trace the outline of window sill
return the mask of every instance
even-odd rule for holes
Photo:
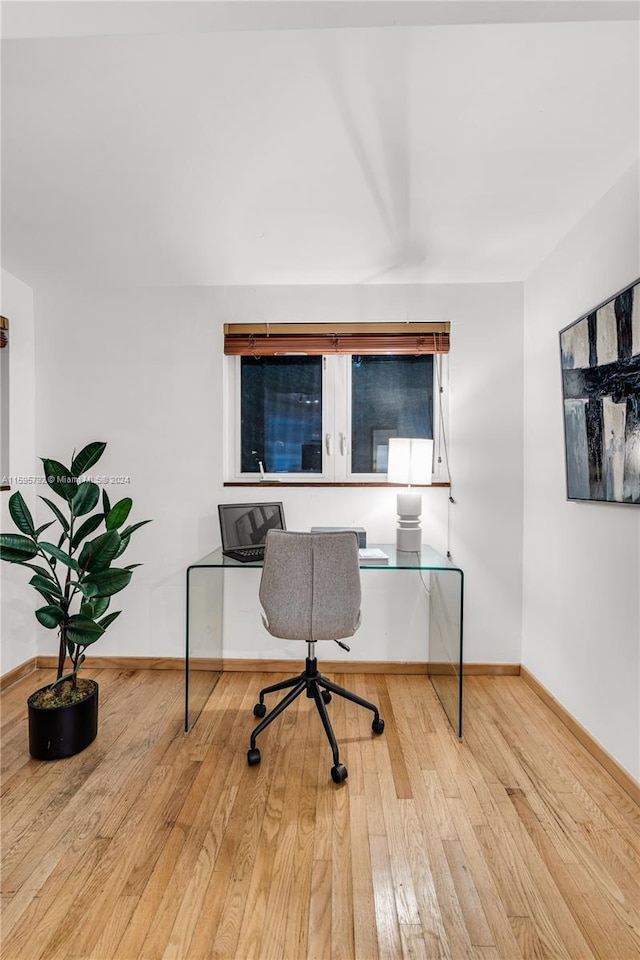
[[[251,487],[256,488],[268,486],[273,487],[315,487],[348,488],[370,487],[375,488],[395,488],[406,489],[406,484],[391,483],[380,481],[351,481],[337,482],[317,480],[311,481],[288,480],[242,481],[227,481],[223,482],[223,487]],[[428,489],[429,487],[450,488],[450,481],[437,481],[429,485],[423,484],[413,484],[412,488]]]

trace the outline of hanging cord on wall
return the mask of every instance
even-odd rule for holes
[[[444,454],[444,461],[447,479],[449,483],[449,492],[447,510],[447,550],[446,555],[448,559],[452,559],[451,548],[451,506],[455,504],[455,500],[453,496],[453,483],[450,469],[445,424],[442,401],[443,392],[442,381],[442,356],[437,354],[435,358],[437,386],[439,394],[439,413],[440,425],[438,449],[438,462],[442,463],[442,454]]]

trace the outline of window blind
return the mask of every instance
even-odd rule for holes
[[[373,355],[432,354],[449,353],[449,322],[395,323],[316,324],[224,324],[224,354],[229,355],[252,356],[274,356],[292,354],[318,355],[339,354]]]

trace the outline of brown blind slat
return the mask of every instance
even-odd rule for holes
[[[434,324],[430,331],[427,324],[419,324],[420,330],[412,329],[411,325],[393,324],[396,329],[372,331],[371,326],[358,333],[352,325],[349,333],[335,328],[332,332],[321,332],[309,324],[308,332],[300,332],[300,326],[290,332],[282,332],[282,324],[277,332],[259,330],[256,325],[249,325],[243,330],[241,325],[234,325],[225,329],[224,350],[226,355],[270,356],[298,353],[310,355],[342,354],[378,355],[387,353],[396,355],[405,354],[415,355],[422,354],[447,353],[449,349],[449,333],[448,324]]]

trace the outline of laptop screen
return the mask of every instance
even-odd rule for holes
[[[264,544],[267,532],[271,529],[285,529],[283,506],[281,502],[273,503],[219,504],[218,507],[223,550],[259,545]]]

